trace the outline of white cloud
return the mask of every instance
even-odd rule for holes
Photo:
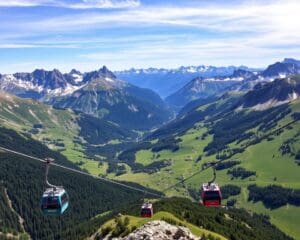
[[[78,48],[78,45],[72,44],[53,44],[55,43],[44,44],[26,43],[0,43],[0,49],[17,49],[34,48]]]
[[[4,0],[0,0],[0,7],[25,7],[46,6],[59,7],[64,8],[85,9],[108,8],[127,8],[138,7],[140,4],[139,0],[82,0],[70,2],[68,2],[57,0],[8,0],[10,1]]]
[[[130,66],[141,67],[148,67],[152,66],[159,67],[171,67],[183,65],[193,65],[208,64],[221,66],[236,65],[242,65],[242,64],[254,67],[263,67],[281,59],[286,56],[300,57],[300,46],[293,47],[289,49],[283,48],[279,48],[277,49],[261,47],[255,44],[251,44],[247,42],[247,38],[231,38],[229,39],[221,39],[208,41],[199,39],[194,39],[190,41],[186,41],[181,44],[169,41],[165,42],[155,42],[145,45],[138,45],[115,52],[102,51],[84,54],[81,54],[78,59],[99,63],[111,63],[115,69],[129,68]]]
[[[126,8],[109,11],[97,11],[76,13],[35,20],[22,21],[17,18],[12,22],[8,22],[2,26],[12,29],[20,35],[16,37],[12,36],[9,40],[0,35],[0,47],[7,48],[16,47],[48,48],[52,46],[65,48],[73,46],[82,49],[81,53],[74,51],[73,59],[69,63],[58,63],[65,66],[82,66],[83,70],[89,70],[99,64],[109,64],[115,69],[127,68],[133,66],[139,67],[156,66],[172,67],[178,65],[190,65],[207,64],[218,65],[243,64],[261,67],[287,56],[300,57],[300,1],[294,0],[285,0],[264,2],[260,1],[249,1],[236,5],[214,5],[184,6],[180,7],[155,5],[146,7],[141,5],[139,1],[87,1],[67,6],[78,9],[103,7],[112,8],[117,6]],[[95,30],[109,33],[111,28],[121,27],[120,34],[114,37],[107,34],[97,38],[94,34]],[[27,4],[44,4],[57,1],[38,0],[34,1],[16,0],[11,2]],[[25,41],[22,37],[22,33],[35,35],[35,41],[29,40]],[[136,31],[137,27],[146,31],[151,29],[152,36]],[[155,34],[155,29],[160,30],[160,27],[164,27],[164,31],[159,31]],[[83,39],[81,32],[87,34]],[[179,33],[173,34],[177,28]],[[170,26],[171,31],[165,29]],[[95,48],[91,52],[88,48]],[[61,38],[54,38],[61,35]]]
[[[30,7],[44,5],[44,4],[48,4],[53,1],[45,0],[12,0],[8,1],[4,0],[1,0],[0,3],[0,7]]]
[[[129,29],[131,28],[134,35],[134,28],[138,26],[146,28],[165,26],[186,27],[193,29],[200,34],[203,29],[217,34],[227,33],[238,38],[240,34],[246,34],[245,43],[256,47],[275,45],[292,45],[300,42],[300,31],[298,31],[300,24],[300,2],[292,0],[286,0],[282,1],[274,1],[270,3],[261,4],[245,3],[233,6],[226,6],[218,5],[214,6],[184,7],[142,7],[122,11],[103,13],[87,13],[75,14],[31,22],[21,24],[32,32],[61,33],[94,29],[101,29],[120,26]]]
[[[99,8],[127,8],[138,7],[140,4],[141,3],[137,0],[82,0],[82,2],[70,4],[63,4],[61,5],[62,7],[80,9]]]
[[[189,27],[198,30],[205,29],[210,31],[223,32],[233,32],[231,33],[244,32],[261,33],[276,32],[294,34],[300,35],[300,32],[296,30],[299,26],[300,20],[299,16],[300,8],[300,2],[293,0],[283,0],[270,3],[258,4],[245,3],[232,6],[217,5],[213,6],[182,7],[164,6],[141,7],[121,11],[117,11],[96,13],[87,13],[73,14],[51,18],[28,22],[25,28],[34,31],[51,31],[55,32],[74,31],[74,29],[97,29],[121,26],[126,27],[132,27],[141,26],[145,27],[156,26],[160,26]],[[139,2],[129,0],[125,1],[118,1],[118,5],[115,1],[108,0],[96,1],[86,0],[80,4],[73,4],[72,7],[85,8],[96,7],[97,5],[110,7],[117,6],[138,6]]]

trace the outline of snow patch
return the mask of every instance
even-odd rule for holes
[[[105,79],[105,81],[109,82],[113,82],[115,81],[111,78],[107,77],[103,78]]]
[[[186,70],[186,72],[193,73],[197,72],[197,71],[196,67],[188,67]]]
[[[83,76],[78,74],[72,74],[73,80],[77,83],[78,83],[82,82],[83,78]]]
[[[11,90],[15,88],[17,88],[29,90],[33,90],[40,93],[41,92],[44,90],[42,86],[39,86],[34,84],[30,81],[27,81],[20,79],[15,78],[13,75],[9,74],[3,76],[2,81],[0,85],[0,88],[4,90]]]
[[[279,73],[279,78],[285,78],[286,76],[286,74],[284,73]]]
[[[289,94],[289,98],[291,101],[296,100],[299,96],[294,90],[292,94]]]
[[[231,77],[221,78],[215,77],[217,78],[206,78],[205,81],[212,82],[221,82],[232,81],[239,82],[244,80],[244,77]]]
[[[278,106],[289,102],[291,100],[289,99],[283,101],[279,101],[273,98],[274,99],[271,99],[264,103],[261,103],[251,107],[251,109],[258,111],[262,111],[272,107]]]
[[[41,122],[41,121],[34,112],[30,109],[29,108],[29,112],[40,124]]]
[[[133,112],[138,112],[139,111],[137,107],[134,105],[132,104],[128,106],[128,109],[132,111]]]
[[[51,90],[47,90],[47,94],[50,96],[63,96],[70,95],[81,88],[82,88],[87,85],[87,83],[81,86],[76,86],[69,84],[64,88],[58,88]]]

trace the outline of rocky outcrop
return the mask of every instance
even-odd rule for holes
[[[174,226],[169,224],[164,221],[153,221],[144,225],[127,236],[123,238],[120,238],[120,240],[174,240],[199,240],[199,237],[197,237],[191,233],[189,229],[182,227]]]

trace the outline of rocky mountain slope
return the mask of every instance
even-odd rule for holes
[[[194,79],[188,83],[182,88],[178,91],[171,95],[166,98],[166,102],[172,106],[176,110],[180,110],[184,106],[190,102],[199,98],[204,99],[208,97],[220,94],[225,91],[230,87],[246,79],[253,79],[255,76],[255,74],[251,72],[243,70],[236,70],[232,75],[225,77],[219,76],[221,77],[208,78],[198,77]]]
[[[153,221],[144,225],[127,236],[122,238],[116,238],[116,240],[134,240],[139,239],[150,240],[154,239],[159,240],[172,240],[176,239],[185,240],[199,240],[199,237],[196,236],[191,233],[190,230],[184,227],[180,227],[174,226],[165,222],[166,221]]]
[[[137,203],[136,206],[132,205],[127,209],[122,210],[119,214],[102,224],[96,232],[88,238],[88,240],[105,239],[134,239],[159,239],[169,239],[170,236],[176,237],[172,239],[186,239],[190,238],[208,240],[227,240],[231,239],[248,240],[255,240],[292,239],[278,230],[275,226],[271,224],[265,216],[250,213],[243,209],[225,208],[207,208],[196,202],[192,202],[188,199],[184,198],[174,198],[159,199],[154,204],[155,213],[152,218],[142,218],[138,216],[140,206]]]
[[[55,98],[47,102],[59,108],[68,108],[101,118],[115,123],[126,128],[141,130],[144,130],[158,125],[168,120],[171,116],[171,112],[163,101],[157,94],[150,90],[137,87],[116,78],[113,73],[103,68],[101,71],[89,73],[86,78],[90,79],[86,85],[69,95]]]
[[[185,105],[191,101],[201,98],[203,99],[209,97],[223,94],[224,92],[231,91],[240,91],[245,92],[250,90],[258,83],[272,82],[276,79],[295,75],[300,73],[300,66],[296,64],[297,60],[286,60],[268,66],[264,71],[260,72],[252,72],[244,70],[237,70],[231,75],[226,77],[222,76],[209,78],[196,78],[189,82],[182,88],[176,92],[166,98],[166,102],[173,107],[177,111]]]
[[[62,74],[59,70],[55,69],[51,71],[46,71],[42,69],[38,69],[30,73],[25,73],[5,74],[1,76],[0,81],[0,89],[21,97],[43,100],[43,99],[55,96],[64,95],[68,94],[79,88],[82,84],[81,79],[82,78],[80,73],[75,74],[73,70],[70,74]]]
[[[286,58],[282,61],[285,63],[290,63],[295,64],[299,66],[300,66],[300,61],[293,58]]]
[[[275,79],[274,81],[263,84],[264,83],[260,83],[255,86],[253,90],[251,90],[245,94],[242,98],[240,102],[240,108],[245,108],[250,107],[257,110],[262,110],[267,109],[274,106],[278,106],[289,102],[297,99],[300,95],[300,75],[297,76],[289,77],[282,79]]]
[[[168,120],[171,116],[171,112],[163,101],[157,94],[150,90],[140,88],[118,79],[115,75],[104,66],[97,71],[88,72],[83,74],[73,69],[69,74],[62,74],[56,68],[52,71],[36,70],[31,73],[18,73],[11,75],[2,75],[0,79],[0,89],[15,95],[25,98],[31,98],[53,105],[58,108],[68,108],[91,115],[109,121],[127,128],[141,130],[150,128],[159,125]]]

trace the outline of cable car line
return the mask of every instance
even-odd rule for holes
[[[202,184],[201,193],[201,201],[204,206],[209,207],[217,207],[221,206],[222,199],[222,195],[221,190],[218,184],[216,182],[215,184],[216,176],[216,168],[215,166],[219,163],[217,162],[212,162],[210,163],[206,163],[209,164],[211,168],[212,166],[213,172],[213,179],[209,181],[207,182],[209,183],[204,183]]]
[[[228,160],[228,157],[227,159],[223,159],[219,160],[216,162],[209,162],[206,167],[205,164],[203,165],[202,169],[185,178],[170,186],[161,191],[164,193],[169,190],[177,186],[178,185],[183,183],[197,175],[210,168],[224,161]],[[260,137],[259,140],[263,140],[264,139],[270,135],[272,135],[281,130],[295,123],[300,120],[300,119],[296,119],[292,121],[270,132]],[[248,145],[247,144],[244,148],[244,149],[250,146]],[[214,171],[214,177],[215,175],[215,169]],[[215,181],[215,178],[214,179]]]
[[[138,188],[112,180],[105,178],[93,175],[80,170],[78,170],[68,167],[56,163],[52,163],[52,165],[77,173],[92,177],[101,180],[121,186],[122,186],[129,189],[134,190],[145,193],[145,192],[157,197],[165,198],[165,196],[155,193],[143,190],[143,189]],[[170,185],[172,186],[166,188],[162,191],[160,192],[164,193],[172,188],[173,188],[179,184],[183,183],[204,171],[211,167],[212,167],[212,165],[208,165],[210,166],[205,167],[189,176],[186,178],[179,181],[173,185]],[[45,163],[45,159],[38,158],[33,156],[22,153],[5,148],[0,146],[0,150],[16,154],[17,155],[25,157]],[[300,119],[296,119],[292,121],[269,133],[264,135],[263,136],[259,138],[261,140],[293,124],[300,120]],[[229,159],[223,159],[216,162],[219,163]]]
[[[148,194],[160,198],[168,198],[166,196],[139,188],[135,187],[122,183],[106,178],[101,177],[90,174],[83,171],[68,167],[55,163],[51,163],[51,165],[76,173],[95,178],[96,179],[120,186],[128,189],[144,193],[144,195]],[[221,194],[220,189],[217,184],[213,183],[216,177],[215,166],[223,161],[228,160],[228,158],[222,159],[216,162],[209,162],[203,165],[201,170],[198,171],[187,177],[168,187],[161,192],[164,193],[180,184],[181,184],[208,169],[212,167],[214,168],[214,180],[209,182],[208,185],[210,188],[210,185],[215,185],[219,194],[220,202],[215,206],[219,206],[221,203]],[[16,151],[0,146],[0,150],[11,153],[34,160],[48,164],[49,164],[48,160],[36,157]],[[295,123],[300,120],[300,119],[296,119],[288,123],[271,132],[260,137],[259,140],[262,140],[271,135]],[[55,189],[56,186],[49,184],[47,178],[47,169],[46,172],[46,185]],[[149,205],[142,205],[147,207],[144,208],[152,211],[151,215],[152,217],[153,211],[152,204],[150,208]],[[250,145],[247,143],[244,149]],[[64,192],[62,194],[66,193],[62,187],[61,187]],[[210,191],[211,189],[206,190],[204,191]],[[204,204],[206,207],[205,203]]]
[[[97,176],[87,173],[83,171],[68,167],[55,163],[51,163],[51,165],[80,174],[98,179],[107,182],[114,184],[133,190],[137,191],[157,197],[162,198],[166,198],[165,196],[138,188],[129,185],[105,178]],[[16,151],[6,148],[0,146],[0,150],[11,153],[28,158],[34,160],[44,163],[46,162],[46,160],[41,158],[36,157],[26,154]],[[209,167],[203,168],[199,171],[198,171],[186,178],[165,189],[161,192],[163,193],[188,180],[199,174],[204,171],[211,167],[212,166],[207,166]]]
[[[197,175],[204,171],[208,169],[209,167],[205,168],[203,168],[200,170],[194,173],[188,177],[183,179],[172,185],[166,188],[162,191],[164,193],[169,190],[177,186],[178,185],[183,183]]]
[[[121,186],[128,189],[133,190],[140,192],[145,193],[145,192],[150,195],[161,198],[164,198],[165,196],[149,191],[135,187],[122,183],[116,181],[101,177],[90,174],[83,171],[68,167],[55,163],[51,163],[51,165],[67,170],[80,174],[104,181],[110,183]],[[45,163],[47,161],[46,160],[36,157],[29,155],[16,151],[7,148],[1,147],[0,146],[0,150],[2,150],[11,153],[28,158],[34,160]]]
[[[46,215],[59,216],[63,214],[67,209],[69,206],[69,198],[67,193],[63,186],[56,186],[52,184],[49,183],[48,178],[48,174],[50,166],[50,164],[55,160],[50,158],[46,158],[45,161],[45,184],[46,188],[42,196],[41,205],[41,209],[45,216]]]
[[[215,182],[216,178],[216,170],[215,165],[218,163],[213,162],[215,163],[211,163],[211,167],[213,168],[213,179],[208,182],[208,185],[210,185]]]

